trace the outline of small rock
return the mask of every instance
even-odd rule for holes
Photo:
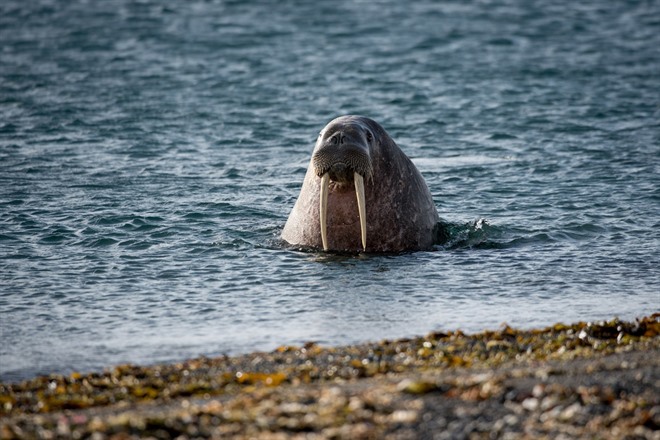
[[[392,413],[390,417],[393,422],[398,423],[414,423],[417,419],[418,415],[416,411],[406,410],[397,410]]]
[[[535,398],[531,397],[526,399],[521,403],[522,407],[528,411],[535,411],[539,406],[539,402],[537,398]]]

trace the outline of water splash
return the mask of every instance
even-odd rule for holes
[[[436,243],[441,249],[450,250],[469,248],[486,248],[498,246],[502,244],[497,240],[502,236],[502,229],[498,227],[491,225],[487,219],[480,218],[471,222],[461,223],[448,222],[442,220],[437,224],[436,235]]]

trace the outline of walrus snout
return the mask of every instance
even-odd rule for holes
[[[365,148],[353,145],[342,145],[338,147],[333,144],[324,144],[313,154],[312,163],[315,173],[319,178],[329,172],[331,181],[343,183],[350,183],[353,179],[353,174],[357,173],[370,180],[373,173],[373,169],[368,152]]]

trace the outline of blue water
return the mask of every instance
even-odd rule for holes
[[[328,345],[416,335],[443,329],[483,330],[507,323],[524,328],[566,321],[637,317],[660,310],[660,3],[656,1],[393,1],[215,1],[164,2],[158,1],[2,0],[0,12],[0,380],[13,381],[53,372],[90,371],[125,362],[148,364],[204,355],[247,352],[313,340]],[[433,251],[398,255],[335,256],[288,249],[278,237],[298,193],[317,133],[332,118],[347,113],[367,115],[380,122],[423,172],[450,237]]]

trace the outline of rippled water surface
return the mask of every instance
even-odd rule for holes
[[[96,370],[119,362],[152,363],[197,356],[244,352],[313,340],[325,344],[341,344],[458,328],[473,332],[505,323],[525,328],[565,321],[635,317],[659,311],[660,294],[660,3],[653,1],[606,2],[478,1],[358,2],[161,1],[2,0],[0,10],[0,379],[13,381],[43,373]],[[317,132],[333,117],[347,113],[364,114],[380,122],[423,172],[450,237],[433,251],[398,255],[335,256],[289,249],[277,238],[299,191]]]

